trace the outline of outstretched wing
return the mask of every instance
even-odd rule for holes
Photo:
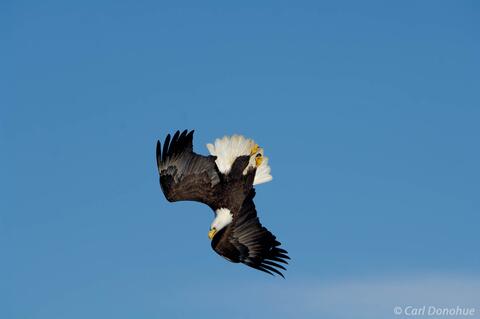
[[[276,273],[283,277],[283,275],[278,269],[286,270],[286,268],[279,263],[288,264],[287,259],[289,259],[287,251],[279,247],[281,244],[272,233],[262,226],[257,215],[253,199],[255,195],[255,191],[253,188],[245,200],[240,211],[236,214],[234,214],[232,223],[220,231],[214,237],[212,241],[212,248],[219,254],[233,262],[240,262],[254,268],[271,274]]]
[[[172,202],[186,200],[202,202],[210,206],[214,203],[216,192],[220,184],[220,177],[215,162],[216,157],[212,156],[203,156],[193,152],[193,130],[189,132],[186,130],[181,133],[178,131],[171,137],[169,133],[164,141],[163,150],[160,141],[157,141],[156,153],[158,172],[159,170],[161,188],[167,200]]]

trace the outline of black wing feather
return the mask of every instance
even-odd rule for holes
[[[193,152],[193,130],[189,132],[185,129],[183,132],[177,131],[172,138],[169,133],[164,141],[163,150],[160,141],[157,141],[156,152],[157,165],[160,177],[160,184],[165,197],[170,201],[178,201],[185,200],[198,201],[211,206],[215,200],[220,181],[219,173],[215,161],[216,157],[212,156],[203,156]]]
[[[287,260],[289,259],[287,251],[279,247],[281,244],[271,232],[261,225],[253,201],[256,190],[252,189],[249,195],[245,200],[239,212],[234,214],[232,223],[215,235],[212,241],[212,248],[219,254],[234,262],[241,262],[251,267],[273,275],[277,274],[284,277],[280,270],[286,270],[286,268],[278,263],[288,264]]]

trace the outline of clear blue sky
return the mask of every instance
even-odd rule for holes
[[[218,2],[106,1],[6,1],[0,4],[1,65],[0,128],[1,195],[0,208],[0,317],[5,319],[164,318],[256,318],[260,315],[278,318],[393,318],[392,305],[425,304],[480,306],[472,296],[480,296],[480,196],[480,75],[480,6],[476,1],[308,2],[283,1],[230,3]],[[195,129],[194,148],[205,155],[205,144],[226,134],[240,133],[253,138],[264,147],[270,159],[274,181],[258,186],[256,202],[261,219],[291,253],[292,261],[284,280],[227,262],[213,252],[206,234],[214,214],[200,203],[168,203],[160,191],[154,157],[156,140],[177,129]]]

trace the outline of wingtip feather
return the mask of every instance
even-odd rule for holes
[[[278,270],[273,267],[270,266],[265,264],[262,264],[261,267],[273,272],[279,275],[284,278],[285,278],[283,274]]]
[[[159,140],[157,140],[156,147],[156,155],[157,167],[159,167],[161,160],[161,144]]]

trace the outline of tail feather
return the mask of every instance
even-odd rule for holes
[[[251,155],[251,151],[256,144],[253,140],[240,135],[234,135],[230,137],[226,136],[220,139],[216,139],[213,144],[207,144],[207,148],[210,154],[217,157],[216,162],[218,168],[221,173],[226,174],[230,172],[233,163],[238,156]],[[272,180],[272,176],[270,174],[271,169],[268,163],[268,158],[263,156],[263,161],[257,168],[257,169],[253,185],[264,183]],[[255,163],[255,159],[252,155],[252,163]],[[260,150],[261,154],[263,155],[263,150]]]

